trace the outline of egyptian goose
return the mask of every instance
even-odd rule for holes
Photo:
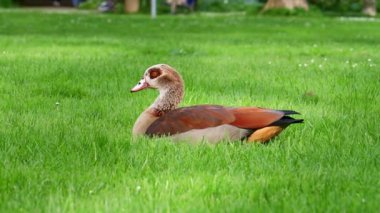
[[[159,64],[150,67],[146,70],[142,78],[136,86],[131,89],[131,92],[136,92],[148,88],[159,89],[159,95],[152,105],[143,112],[138,118],[133,127],[133,135],[162,136],[170,137],[175,140],[194,142],[206,141],[210,143],[217,143],[223,140],[233,141],[247,139],[248,142],[266,142],[278,135],[281,131],[289,125],[295,123],[302,123],[303,119],[294,119],[288,115],[300,113],[290,110],[275,110],[253,107],[227,107],[216,105],[201,105],[177,108],[184,95],[184,84],[181,76],[177,73],[175,69],[165,64]]]

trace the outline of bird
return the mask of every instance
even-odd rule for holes
[[[135,123],[132,130],[132,135],[135,137],[143,135],[150,137],[168,137],[175,141],[183,141],[191,143],[195,143],[206,142],[211,144],[215,144],[225,141],[242,141],[260,143],[266,143],[270,141],[283,131],[287,127],[292,124],[298,123],[302,123],[304,119],[294,119],[289,115],[300,114],[292,110],[276,110],[258,107],[238,107],[215,105],[199,105],[183,107],[178,107],[184,96],[184,82],[180,74],[172,67],[166,64],[156,64],[146,69],[140,81],[131,90],[131,92],[137,92],[149,88],[158,90],[159,94],[155,101],[145,110],[140,114]]]

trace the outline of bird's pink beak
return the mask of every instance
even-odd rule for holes
[[[149,84],[146,82],[144,78],[140,80],[137,85],[132,88],[131,91],[132,92],[136,92],[144,89],[149,87]]]

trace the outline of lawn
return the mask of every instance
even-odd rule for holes
[[[377,212],[380,207],[380,91],[380,20],[351,19],[318,17],[258,17],[239,15],[217,15],[161,16],[155,20],[143,15],[130,16],[87,13],[58,13],[0,9],[0,212],[253,212],[257,211],[290,212]],[[238,142],[195,146],[182,143],[176,144],[167,139],[131,139],[131,129],[136,118],[156,98],[156,91],[149,90],[134,94],[128,92],[138,81],[147,67],[158,63],[167,63],[178,69],[186,83],[186,94],[182,106],[211,103],[232,106],[258,106],[279,109],[292,109],[303,113],[296,118],[305,118],[305,124],[293,125],[268,145],[246,144]]]

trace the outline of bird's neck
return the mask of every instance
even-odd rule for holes
[[[175,84],[166,88],[160,89],[160,94],[151,106],[142,113],[136,121],[133,128],[133,135],[135,136],[139,135],[143,135],[152,123],[164,114],[172,110],[176,109],[178,105],[182,100],[184,93],[183,84]]]
[[[157,114],[158,117],[165,113],[170,111],[176,109],[179,104],[182,100],[184,94],[183,85],[181,84],[175,84],[165,88],[160,89],[160,93],[156,100],[154,102],[150,107],[150,110],[153,110],[155,114]]]

